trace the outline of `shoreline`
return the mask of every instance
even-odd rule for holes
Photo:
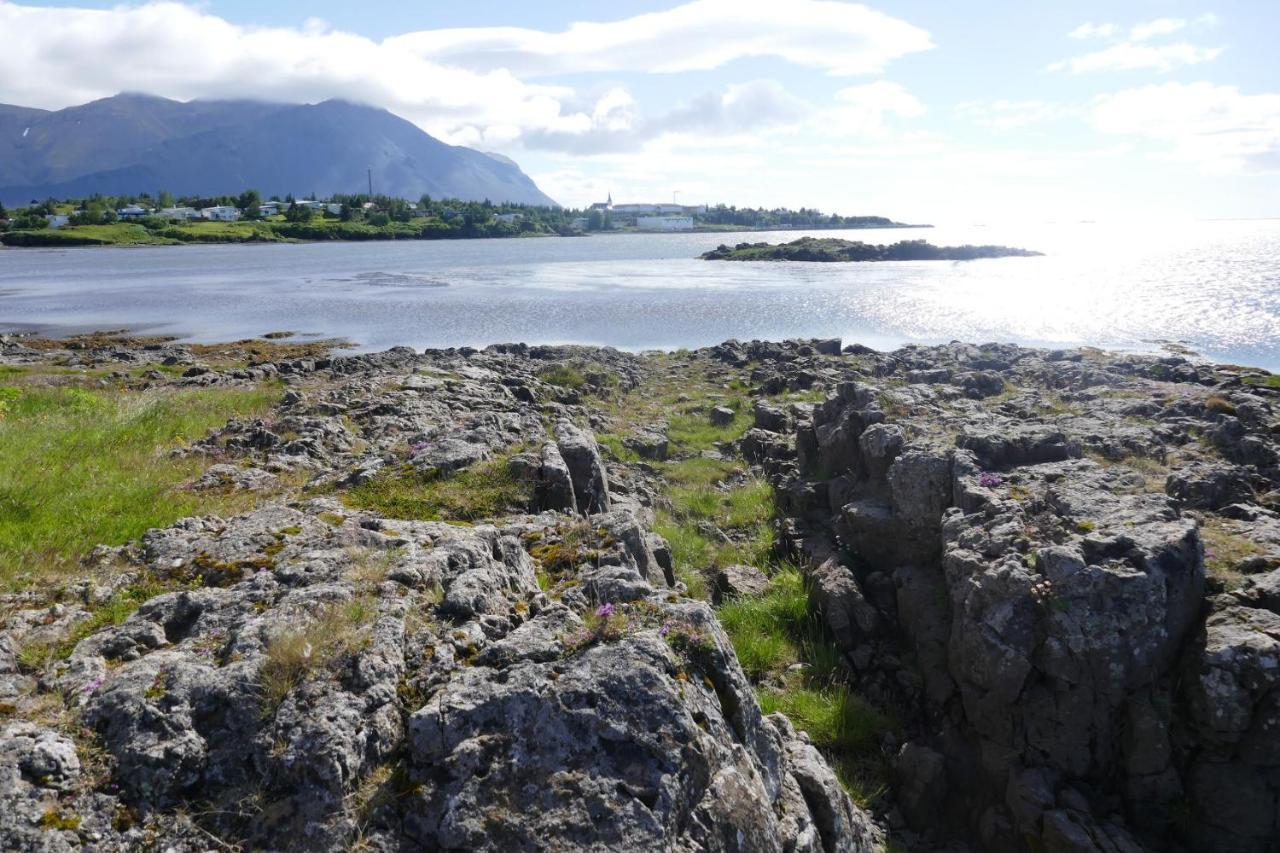
[[[246,245],[301,245],[339,243],[426,242],[468,240],[500,240],[538,238],[576,238],[600,235],[727,234],[803,231],[868,231],[935,228],[930,224],[895,224],[888,225],[850,226],[829,227],[809,226],[722,229],[713,227],[703,227],[682,231],[670,231],[625,229],[567,234],[541,233],[525,233],[506,235],[409,237],[390,234],[357,239],[346,238],[316,239],[281,237],[274,239],[224,239],[177,240],[162,242],[75,243],[60,244],[57,240],[46,244],[10,245],[0,240],[0,251],[8,249],[34,249],[169,248],[181,246]],[[21,232],[39,235],[43,232]]]

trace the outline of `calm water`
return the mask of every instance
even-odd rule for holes
[[[821,233],[879,242],[925,237],[935,244],[1000,243],[1044,251],[1044,258],[869,264],[740,264],[697,261],[697,254],[722,242],[794,239],[799,233],[628,235],[512,240],[0,251],[0,330],[32,328],[54,332],[125,327],[204,341],[224,340],[282,330],[350,338],[362,347],[480,345],[505,341],[590,343],[633,349],[708,345],[729,338],[838,336],[882,349],[906,342],[990,341],[1152,350],[1155,340],[1180,340],[1212,358],[1280,369],[1280,220],[1134,228],[1096,224]]]

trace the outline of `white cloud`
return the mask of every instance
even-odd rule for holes
[[[440,65],[385,43],[327,29],[321,22],[310,21],[301,28],[246,28],[175,2],[102,10],[26,7],[0,1],[0,101],[55,109],[132,89],[178,99],[244,97],[292,102],[316,101],[337,97],[383,106],[446,138],[457,139],[490,125],[536,126],[555,120],[571,91],[561,86],[531,85],[504,71],[478,72]]]
[[[1196,163],[1207,171],[1217,173],[1266,170],[1280,158],[1280,94],[1242,94],[1237,87],[1201,82],[1187,84],[1171,83],[1140,87],[1098,97],[1091,106],[1091,124],[1103,133],[1145,138],[1156,143],[1163,155],[1176,160]]]
[[[790,0],[785,4],[764,0],[694,0],[671,9],[606,23],[574,23],[560,33],[510,27],[447,29],[410,33],[388,42],[424,58],[477,70],[507,69],[525,76],[627,71],[665,73],[716,68],[743,57],[773,57],[840,75],[878,73],[897,57],[933,47],[928,33],[912,24],[860,5],[826,0]]]
[[[812,123],[812,130],[824,138],[832,138],[883,135],[887,130],[886,118],[890,116],[905,118],[915,118],[924,114],[925,106],[901,85],[888,81],[877,82],[841,89],[834,95],[835,105],[820,112]]]
[[[1188,22],[1184,19],[1166,18],[1160,18],[1134,25],[1130,31],[1130,39],[1134,41],[1142,41],[1157,36],[1172,34],[1186,27]]]
[[[660,116],[648,118],[641,115],[633,99],[624,89],[612,89],[599,99],[589,113],[581,112],[563,117],[546,127],[528,130],[521,141],[526,148],[555,150],[578,154],[596,154],[640,149],[653,140],[667,135],[683,133],[722,136],[792,124],[812,111],[812,106],[787,92],[777,81],[759,80],[730,86],[723,93],[707,93],[691,100]]]
[[[1091,22],[1086,22],[1069,33],[1068,37],[1075,39],[1108,38],[1115,36],[1119,30],[1115,24],[1109,23],[1095,24]]]
[[[957,104],[955,111],[958,116],[968,119],[981,126],[999,130],[1006,130],[1079,116],[1080,108],[1075,105],[1038,100],[1011,101],[1002,99],[989,102],[970,101]]]
[[[560,33],[501,27],[413,32],[378,41],[334,29],[315,17],[296,27],[243,27],[183,3],[159,2],[101,10],[24,6],[0,0],[0,102],[56,109],[132,89],[177,99],[246,97],[291,102],[312,102],[338,97],[385,107],[452,143],[502,148],[520,143],[578,151],[611,150],[679,131],[730,134],[800,118],[811,109],[773,83],[758,80],[699,97],[664,115],[647,119],[625,88],[583,93],[567,85],[537,82],[538,75],[604,71],[659,72],[714,68],[745,57],[768,56],[839,75],[878,71],[894,58],[931,47],[928,33],[906,22],[859,5],[821,0],[795,0],[785,6],[760,0],[694,0],[669,10],[606,23],[575,23]]]
[[[1155,45],[1147,43],[1154,39],[1171,35],[1192,26],[1209,28],[1217,24],[1217,18],[1211,12],[1192,20],[1164,17],[1134,24],[1129,30],[1127,38],[1121,38],[1121,28],[1112,23],[1096,24],[1089,22],[1081,25],[1067,35],[1074,39],[1102,39],[1113,43],[1109,46],[1084,55],[1054,62],[1047,66],[1047,70],[1083,73],[1100,71],[1149,70],[1168,72],[1178,67],[1211,61],[1221,54],[1223,48],[1206,48],[1183,42]]]
[[[1178,67],[1211,61],[1221,54],[1223,48],[1208,48],[1198,47],[1184,42],[1157,46],[1123,42],[1095,52],[1050,64],[1047,70],[1054,71],[1068,70],[1075,74],[1102,71],[1115,71],[1148,69],[1163,72],[1168,72]]]

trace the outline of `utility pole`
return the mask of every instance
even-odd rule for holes
[[[367,168],[368,184],[368,194],[372,200],[373,192],[372,178],[371,167]]]

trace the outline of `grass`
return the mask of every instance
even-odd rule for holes
[[[1204,546],[1205,567],[1209,575],[1221,581],[1229,591],[1241,586],[1246,576],[1237,569],[1239,564],[1250,557],[1259,556],[1263,553],[1262,548],[1255,542],[1231,528],[1224,520],[1210,516],[1201,521],[1200,533]]]
[[[765,594],[757,598],[744,598],[727,602],[718,609],[718,617],[730,639],[743,669],[756,688],[763,713],[783,712],[798,729],[805,731],[833,764],[843,784],[858,803],[864,806],[887,788],[887,768],[879,746],[882,734],[896,726],[891,719],[854,693],[844,681],[841,656],[819,619],[809,610],[807,591],[801,573],[794,566],[783,565],[776,571]],[[790,670],[795,663],[806,664],[802,671]]]
[[[730,638],[745,672],[755,682],[783,670],[800,659],[802,644],[808,641],[812,630],[807,598],[799,572],[791,567],[775,575],[766,594],[759,598],[744,598],[731,601],[720,607],[718,613],[720,621]]]
[[[842,683],[824,688],[799,687],[781,691],[760,691],[759,700],[764,714],[780,712],[786,715],[798,729],[807,733],[813,742],[831,761],[841,782],[856,803],[865,807],[888,789],[888,769],[879,747],[880,736],[895,727],[894,722]]]
[[[509,471],[506,455],[479,462],[453,473],[446,474],[407,467],[375,477],[348,491],[343,500],[351,507],[373,510],[392,518],[435,521],[444,520],[474,521],[510,513],[526,511],[532,499],[532,483],[518,478]]]
[[[278,396],[278,388],[161,391],[89,390],[72,386],[46,386],[29,384],[4,392],[5,412],[0,424],[0,583],[8,583],[19,573],[65,571],[98,544],[117,545],[135,539],[150,527],[165,526],[181,516],[244,509],[245,495],[196,494],[176,487],[199,475],[209,462],[204,457],[172,458],[167,451],[186,441],[196,439],[233,416],[251,416],[264,412]]]
[[[766,713],[784,711],[832,761],[842,782],[857,802],[864,805],[886,789],[888,773],[879,737],[895,723],[860,698],[845,683],[842,656],[809,608],[806,586],[798,569],[774,559],[774,494],[767,482],[744,474],[743,461],[700,455],[741,437],[754,422],[743,379],[699,362],[678,366],[679,354],[665,356],[678,375],[663,375],[659,369],[640,388],[606,402],[614,431],[596,437],[619,462],[633,459],[621,439],[633,429],[666,420],[672,460],[659,464],[661,496],[653,529],[669,543],[677,576],[687,586],[689,597],[706,599],[714,570],[737,562],[772,570],[771,584],[763,596],[721,603],[716,612]],[[736,413],[729,425],[711,426],[709,410],[716,405],[728,405]],[[825,392],[814,390],[787,396],[787,400],[825,399]]]
[[[723,401],[715,401],[715,405],[726,406],[735,412],[733,420],[726,425],[718,426],[711,424],[708,413],[710,406],[697,402],[683,406],[670,419],[668,434],[674,452],[694,452],[711,448],[719,444],[735,440],[745,434],[752,424],[753,417],[744,397],[737,396]]]
[[[369,627],[377,617],[377,605],[374,597],[361,597],[329,604],[321,608],[314,619],[301,629],[281,634],[269,641],[259,675],[264,711],[274,712],[293,689],[310,676],[357,652],[367,644],[370,638]]]
[[[1252,374],[1242,377],[1242,381],[1247,384],[1254,385],[1259,385],[1270,388],[1280,388],[1280,375],[1271,375],[1273,374],[1262,375]]]
[[[557,365],[538,372],[539,378],[546,383],[577,390],[581,388],[586,384],[586,378],[581,371],[570,365]]]
[[[138,223],[116,223],[96,225],[65,226],[59,229],[41,229],[37,231],[19,231],[6,234],[3,242],[9,245],[69,246],[82,245],[163,245],[175,243],[177,241],[156,235]]]
[[[131,586],[119,591],[107,601],[93,609],[88,618],[76,624],[68,635],[56,641],[36,641],[22,646],[18,653],[18,660],[22,667],[29,671],[38,672],[54,661],[66,659],[81,640],[109,626],[121,624],[146,601],[169,590],[165,585],[150,581]]]
[[[1204,399],[1205,408],[1212,412],[1230,415],[1236,415],[1236,408],[1228,399],[1221,395],[1217,394],[1212,394]]]
[[[705,597],[709,575],[719,568],[737,563],[764,566],[770,561],[775,537],[770,522],[773,510],[772,490],[764,481],[752,478],[729,487],[721,487],[722,482],[738,470],[738,463],[726,460],[694,457],[663,464],[666,506],[657,513],[655,531],[668,540],[677,572],[695,597]]]

